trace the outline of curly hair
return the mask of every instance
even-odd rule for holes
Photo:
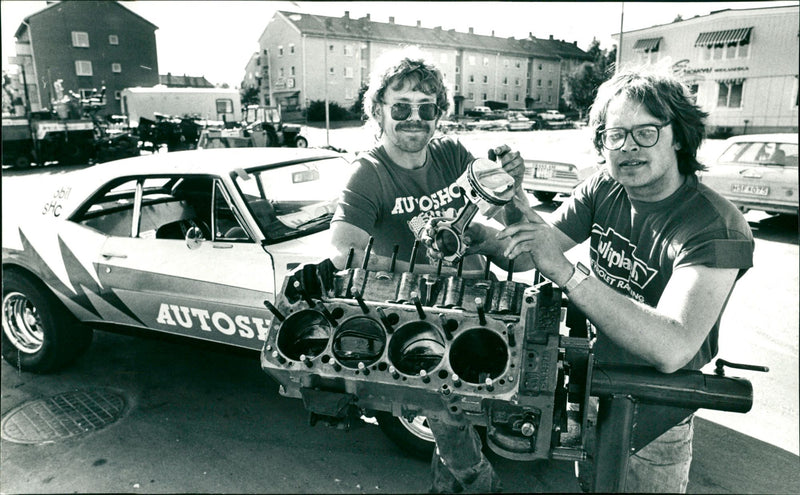
[[[436,103],[442,115],[446,114],[450,107],[449,97],[442,72],[425,58],[417,46],[408,46],[398,50],[393,50],[382,55],[376,63],[376,68],[371,72],[369,85],[364,95],[364,115],[380,127],[376,110],[378,106],[384,102],[384,97],[387,87],[399,91],[406,83],[410,83],[413,90],[422,92],[436,97]]]
[[[688,87],[672,74],[663,69],[643,68],[631,68],[619,72],[599,87],[597,96],[590,110],[589,124],[594,136],[594,145],[598,152],[603,153],[603,146],[598,132],[604,130],[609,103],[619,95],[642,104],[650,114],[663,121],[671,123],[675,142],[680,146],[676,153],[680,174],[689,175],[708,168],[697,161],[697,151],[705,137],[705,119],[709,116],[695,104]]]

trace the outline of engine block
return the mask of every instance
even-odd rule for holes
[[[467,418],[472,424],[486,426],[490,445],[498,454],[515,459],[551,458],[551,449],[558,444],[558,432],[566,429],[565,409],[567,396],[559,342],[561,291],[548,282],[533,286],[508,280],[474,279],[429,274],[381,272],[355,268],[337,272],[314,298],[304,290],[294,291],[302,296],[291,302],[286,295],[298,281],[288,277],[275,309],[277,323],[270,330],[262,355],[262,367],[280,383],[282,395],[303,399],[311,412],[330,417],[344,416],[346,406],[388,412],[399,417],[425,416],[447,421],[455,417]]]

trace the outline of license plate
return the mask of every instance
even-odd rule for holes
[[[769,188],[766,186],[762,186],[742,184],[732,184],[732,192],[737,193],[753,195],[760,196],[768,196],[769,192]]]
[[[534,169],[534,177],[540,179],[548,179],[552,177],[555,169],[555,166],[551,164],[537,164]]]

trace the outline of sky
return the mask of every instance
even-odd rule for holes
[[[738,9],[779,5],[797,5],[799,1],[685,2],[523,2],[406,2],[360,1],[348,2],[235,1],[132,0],[121,2],[129,9],[157,26],[156,34],[159,70],[161,74],[204,76],[213,84],[227,83],[231,87],[239,87],[249,58],[258,48],[258,39],[276,10],[342,17],[347,10],[354,19],[369,14],[372,21],[387,22],[391,15],[397,24],[416,25],[418,19],[427,28],[441,27],[467,33],[471,26],[476,34],[524,38],[530,33],[539,38],[552,37],[570,42],[577,41],[579,47],[586,50],[595,37],[603,49],[610,49],[613,44],[612,35],[619,32],[622,17],[624,32],[672,22],[679,14],[685,19],[723,9]],[[46,7],[46,1],[1,0],[0,17],[2,21],[2,67],[16,72],[7,59],[14,54],[14,34],[24,18]]]

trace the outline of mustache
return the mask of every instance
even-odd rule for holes
[[[409,122],[407,123],[401,123],[396,125],[396,130],[423,130],[427,131],[430,129],[429,125],[422,122]]]

